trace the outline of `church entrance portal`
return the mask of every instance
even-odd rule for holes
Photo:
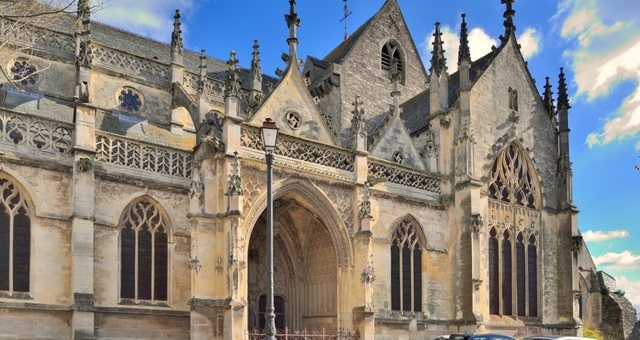
[[[333,331],[337,329],[337,271],[336,252],[329,233],[323,221],[293,198],[284,198],[274,201],[274,303],[276,315],[276,327],[282,330],[285,326],[291,329],[309,329]],[[267,292],[266,213],[264,211],[254,226],[250,239],[248,257],[248,268],[249,328],[263,330],[265,323],[264,318]]]

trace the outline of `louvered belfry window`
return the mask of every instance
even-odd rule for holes
[[[167,301],[168,264],[168,228],[166,218],[158,206],[148,199],[144,198],[133,202],[128,206],[121,220],[121,299],[127,299],[152,301]]]
[[[387,76],[391,79],[393,75],[398,74],[402,78],[404,67],[399,46],[395,42],[391,41],[383,45],[381,53],[381,66],[382,70],[386,72]]]
[[[493,165],[488,189],[490,216],[496,216],[496,220],[488,222],[490,230],[488,241],[489,308],[490,314],[524,317],[538,317],[538,247],[536,241],[536,237],[540,206],[539,187],[533,166],[523,149],[512,143],[506,147],[497,157]],[[523,217],[527,217],[527,223],[522,222]]]
[[[417,233],[418,229],[414,222],[408,219],[404,219],[396,228],[393,237],[390,249],[391,257],[391,304],[392,310],[414,312],[422,311],[422,282],[421,278],[422,270],[422,250]]]
[[[30,244],[31,226],[30,209],[26,201],[24,196],[13,182],[6,178],[0,175],[0,291],[8,291],[10,294],[14,292],[30,292]]]

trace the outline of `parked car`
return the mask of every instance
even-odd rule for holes
[[[516,340],[513,337],[505,335],[499,334],[453,334],[448,336],[448,340]]]
[[[524,338],[520,339],[523,340],[596,340],[592,338],[580,337],[569,336],[553,335],[537,335],[535,336],[528,336]]]

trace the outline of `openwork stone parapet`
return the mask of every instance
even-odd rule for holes
[[[191,178],[193,157],[191,153],[166,147],[141,142],[113,135],[103,132],[96,132],[96,161],[118,165],[165,175],[183,178]]]
[[[26,115],[5,110],[0,110],[0,143],[7,145],[13,145],[43,152],[61,155],[71,154],[73,143],[72,137],[74,128],[72,124],[65,123],[34,116]]]
[[[431,192],[438,194],[442,194],[442,181],[440,178],[421,173],[391,164],[381,160],[371,160],[370,158],[368,165],[368,178],[383,179],[388,182]]]
[[[275,154],[291,158],[350,172],[354,171],[354,156],[349,152],[297,138],[294,137],[281,135],[278,138]],[[263,150],[262,143],[259,129],[245,126],[242,129],[241,146],[256,150]]]

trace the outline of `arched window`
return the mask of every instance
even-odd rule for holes
[[[489,225],[492,229],[488,240],[489,283],[489,312],[493,315],[501,315],[538,317],[537,254],[536,241],[533,235],[528,240],[524,230],[535,230],[539,224],[540,195],[535,170],[525,152],[515,144],[510,144],[498,156],[493,165],[488,187],[489,205],[489,216],[500,216],[500,220],[489,221]],[[502,235],[498,234],[495,228],[504,231]],[[500,249],[498,239],[501,235]],[[497,269],[501,270],[498,278]]]
[[[0,176],[0,291],[17,292],[29,292],[30,288],[30,235],[31,219],[29,213],[30,209],[23,195],[15,184],[7,178]]]
[[[158,207],[149,198],[143,198],[130,204],[124,213],[120,223],[121,229],[121,298],[126,299],[158,301],[167,301],[168,253],[167,219]]]
[[[517,306],[518,316],[526,316],[526,287],[525,260],[525,253],[524,238],[522,233],[519,233],[517,237],[516,246],[517,278],[516,276],[517,284]]]
[[[383,71],[387,75],[389,79],[393,79],[395,76],[399,76],[401,80],[404,79],[403,75],[404,67],[399,46],[393,41],[389,41],[382,46],[381,57],[381,67]]]
[[[392,310],[415,312],[421,311],[422,303],[422,287],[421,272],[422,264],[421,260],[422,254],[422,250],[417,232],[418,228],[413,221],[406,219],[399,224],[394,233],[391,245],[391,302]]]
[[[499,261],[498,246],[497,233],[495,228],[492,228],[490,232],[489,245],[489,276],[490,298],[490,313],[494,315],[500,314],[500,308],[499,306],[500,300],[498,292],[499,292]]]
[[[505,231],[503,235],[502,246],[502,289],[503,311],[503,315],[512,315],[512,269],[511,243],[509,231]]]
[[[537,253],[536,240],[535,236],[531,235],[529,239],[529,244],[527,248],[528,258],[528,280],[529,302],[529,316],[534,317],[538,316],[538,296],[537,263]]]

